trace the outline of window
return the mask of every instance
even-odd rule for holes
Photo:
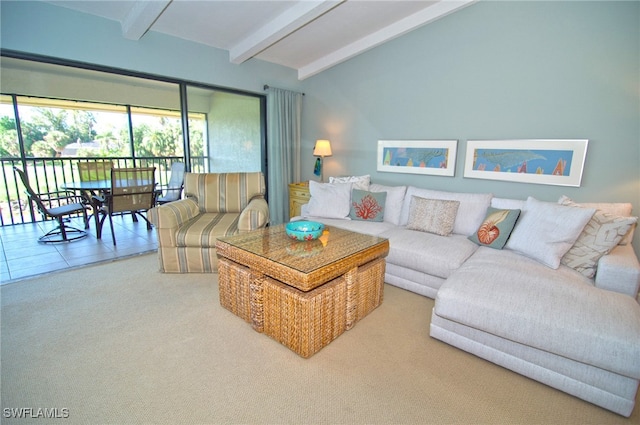
[[[262,170],[262,132],[260,116],[261,110],[260,99],[254,96],[246,96],[197,88],[188,88],[189,110],[204,110],[209,118],[206,122],[206,127],[202,133],[208,136],[207,168],[212,172],[253,172]],[[192,156],[194,151],[193,134],[190,139],[192,144]]]
[[[68,155],[72,153],[88,156],[185,156],[184,147],[189,144],[189,155],[207,171],[255,171],[263,169],[264,160],[263,96],[220,89],[213,87],[122,74],[1,56],[1,84],[3,95],[0,102],[1,131],[0,156],[18,155],[15,144],[18,139],[9,132],[11,126],[16,132],[11,95],[16,95],[26,155],[43,157]],[[180,85],[185,86],[189,134],[188,138],[183,137]]]
[[[19,186],[13,179],[13,165],[24,165],[33,168],[34,175],[51,175],[55,177],[38,186],[42,189],[55,190],[60,181],[74,178],[74,167],[79,158],[112,158],[120,166],[157,166],[159,184],[168,181],[171,162],[185,161],[188,170],[198,172],[265,171],[265,96],[110,69],[90,67],[86,64],[54,63],[48,58],[35,61],[15,53],[3,51],[0,60],[0,158],[3,166],[0,178],[0,207],[2,224],[15,222],[14,218],[5,217],[7,203],[15,202]]]

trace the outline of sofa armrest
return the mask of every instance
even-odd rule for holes
[[[159,229],[171,229],[176,228],[196,216],[200,213],[197,203],[191,199],[187,198],[154,207],[149,212],[149,220]]]
[[[601,288],[629,295],[636,299],[640,288],[640,264],[631,244],[616,246],[609,254],[604,256],[599,260],[595,280],[595,286]]]
[[[241,232],[245,232],[264,227],[269,223],[269,209],[266,200],[261,196],[259,197],[254,197],[241,213],[238,222],[238,230]]]

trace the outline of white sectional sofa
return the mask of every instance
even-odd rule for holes
[[[631,416],[640,380],[640,306],[637,301],[640,284],[640,265],[630,242],[636,219],[631,216],[631,204],[577,204],[564,197],[557,202],[542,202],[532,198],[525,200],[497,198],[489,194],[457,193],[402,186],[393,187],[370,184],[367,176],[334,179],[326,185],[310,181],[311,201],[302,208],[302,218],[321,222],[328,225],[388,238],[390,242],[385,279],[388,283],[435,299],[430,331],[431,336],[497,364],[624,416]],[[377,218],[368,213],[358,217],[358,206],[363,206],[365,197],[380,204]],[[493,242],[486,244],[478,241],[482,225],[493,238]],[[492,225],[497,215],[507,226],[498,228]]]

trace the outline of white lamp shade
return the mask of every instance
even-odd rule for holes
[[[319,156],[323,157],[327,156],[331,156],[332,154],[330,142],[329,140],[317,140],[314,148],[313,155],[315,156]]]

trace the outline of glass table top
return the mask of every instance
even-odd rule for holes
[[[382,251],[388,251],[388,239],[354,232],[332,226],[325,226],[323,233],[317,240],[309,241],[299,241],[289,238],[285,233],[285,224],[281,224],[234,236],[219,238],[219,242],[291,268],[303,273],[310,273],[344,259],[355,254],[372,249],[378,249]]]

